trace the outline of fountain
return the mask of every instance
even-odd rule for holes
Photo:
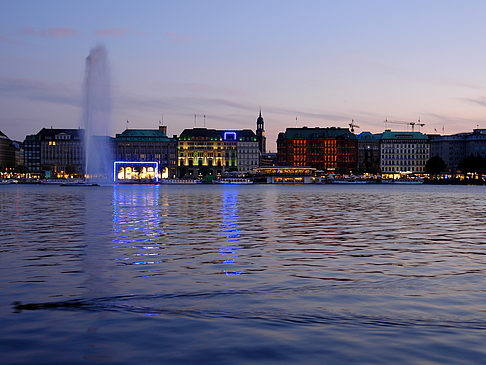
[[[83,118],[85,130],[84,142],[85,164],[84,176],[87,183],[110,183],[112,176],[112,166],[114,158],[114,144],[109,135],[111,131],[111,122],[110,118],[111,114],[110,77],[106,49],[102,46],[97,46],[91,50],[89,55],[86,59],[86,65],[83,98]]]

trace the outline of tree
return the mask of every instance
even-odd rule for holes
[[[344,166],[338,166],[335,171],[337,175],[349,175],[350,171],[350,169]]]
[[[65,167],[65,173],[69,175],[72,175],[76,173],[76,170],[74,166],[70,164],[67,164]]]
[[[486,171],[486,158],[479,156],[475,156],[471,154],[471,155],[467,157],[460,163],[458,167],[461,172],[465,175],[472,173],[477,174],[477,178],[483,175]]]
[[[211,170],[208,166],[200,166],[198,170],[198,174],[202,176],[206,176],[210,174]]]
[[[21,174],[27,174],[29,172],[29,168],[24,165],[17,165],[15,168],[15,172]]]
[[[447,167],[446,164],[443,159],[439,156],[434,156],[429,159],[426,163],[425,168],[425,172],[432,176],[434,176],[440,174],[440,173],[445,171]]]
[[[188,168],[184,165],[180,165],[178,169],[179,173],[179,177],[182,178],[186,176],[188,172]]]

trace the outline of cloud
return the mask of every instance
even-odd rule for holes
[[[31,27],[27,27],[20,30],[20,34],[24,36],[36,36],[48,38],[70,38],[78,36],[80,33],[79,31],[73,28],[67,27],[52,27],[44,29],[35,29]]]
[[[0,77],[0,95],[3,97],[17,97],[24,98],[29,100],[61,104],[80,107],[81,103],[81,85],[79,89],[74,87],[60,84],[49,83],[37,80],[24,78],[20,78]]]
[[[474,98],[461,98],[461,100],[478,105],[485,107],[486,107],[486,97],[476,97]]]
[[[132,31],[130,27],[109,27],[111,28],[106,28],[97,30],[96,29],[95,34],[100,37],[113,37],[118,38],[123,37],[131,33],[132,33]],[[134,32],[137,33],[138,35],[138,32]]]
[[[16,44],[21,44],[23,43],[12,38],[2,35],[0,35],[0,41],[1,43]]]
[[[165,33],[169,38],[172,41],[178,43],[184,43],[189,42],[193,39],[190,37],[185,35],[179,34],[172,32]]]

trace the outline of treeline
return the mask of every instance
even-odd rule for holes
[[[459,163],[457,170],[458,171],[452,172],[453,176],[462,175],[467,179],[482,179],[482,175],[486,175],[486,157],[471,155]],[[436,178],[440,175],[444,173],[451,173],[447,168],[446,164],[440,156],[434,156],[429,159],[426,164],[425,168],[425,172],[429,174],[431,178]]]

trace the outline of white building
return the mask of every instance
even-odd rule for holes
[[[250,130],[242,130],[238,131],[237,150],[237,166],[239,172],[245,172],[249,171],[258,167],[260,156],[259,143],[256,136],[254,132]]]
[[[419,132],[393,132],[387,129],[383,134],[380,141],[381,165],[381,170],[382,174],[417,173],[425,173],[425,165],[430,156],[430,145],[428,136]]]

